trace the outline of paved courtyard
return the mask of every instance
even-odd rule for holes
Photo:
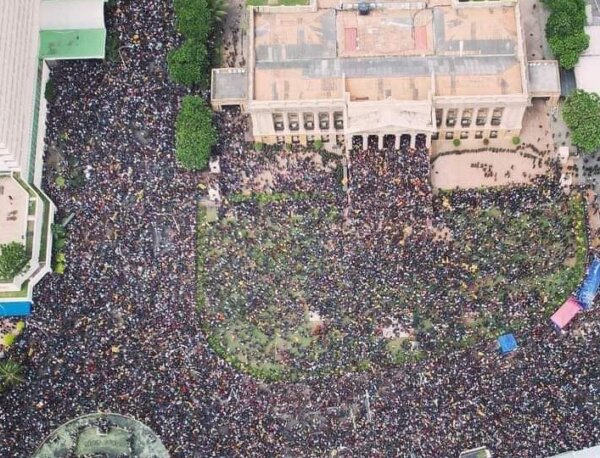
[[[480,152],[478,153],[466,153],[441,156],[435,159],[432,165],[431,181],[434,188],[442,189],[473,188],[531,183],[534,179],[548,175],[550,169],[545,158],[532,152]]]

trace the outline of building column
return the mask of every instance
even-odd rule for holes
[[[368,144],[368,136],[366,135],[361,135],[362,141],[362,149],[364,152],[367,148]]]
[[[425,133],[425,144],[427,149],[429,149],[431,146],[431,133],[427,133],[426,135]]]
[[[414,149],[416,145],[416,135],[414,132],[411,134],[410,141],[410,148]]]
[[[445,129],[446,123],[447,111],[449,111],[445,108],[442,108],[442,114],[440,127],[437,129],[440,130]]]
[[[396,134],[395,137],[395,147],[394,145],[395,150],[399,150],[400,148],[400,134]]]
[[[346,152],[347,152],[351,149],[353,145],[352,140],[352,136],[350,135],[345,135],[345,148]]]
[[[382,150],[383,149],[383,145],[384,137],[383,135],[378,135],[378,150]]]

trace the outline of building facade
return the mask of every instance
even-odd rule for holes
[[[268,143],[306,143],[318,140],[333,151],[352,145],[362,147],[372,146],[398,148],[402,145],[430,146],[440,140],[500,138],[511,138],[520,134],[524,114],[533,96],[528,89],[528,70],[518,3],[505,1],[451,2],[433,1],[393,2],[344,4],[330,0],[316,1],[307,6],[250,7],[248,13],[246,58],[247,64],[245,69],[215,69],[212,80],[212,104],[215,109],[237,104],[250,115],[254,141]]]
[[[41,189],[46,113],[46,103],[43,94],[50,73],[47,61],[63,59],[103,58],[106,34],[104,26],[104,0],[22,0],[15,2],[2,0],[0,4],[0,244],[18,242],[25,246],[29,261],[27,269],[14,278],[0,278],[0,316],[10,314],[9,305],[31,300],[33,287],[51,268],[52,233],[51,228],[56,208]]]

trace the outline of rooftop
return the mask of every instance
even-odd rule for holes
[[[528,62],[528,77],[530,93],[534,96],[543,96],[550,93],[560,95],[561,90],[558,61],[547,61],[532,61]]]
[[[344,92],[349,92],[351,100],[426,100],[432,89],[440,96],[520,94],[523,90],[521,83],[521,62],[518,56],[517,21],[514,7],[474,8],[455,9],[448,5],[429,8],[419,3],[388,3],[364,16],[353,10],[341,10],[332,8],[301,12],[255,12],[254,43],[256,61],[254,75],[254,100],[301,100],[343,98]]]
[[[106,30],[102,28],[100,29],[84,29],[52,30],[44,30],[40,31],[40,36],[39,57],[46,59],[63,59],[104,58],[106,34]]]
[[[27,192],[15,179],[10,176],[0,176],[0,244],[5,244],[13,242],[20,242],[24,244],[26,240],[29,196]]]
[[[211,95],[212,98],[226,101],[229,100],[245,100],[247,97],[247,89],[248,83],[246,70],[241,68],[220,68],[216,69],[213,69]]]

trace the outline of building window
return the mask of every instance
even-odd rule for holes
[[[498,136],[498,131],[496,130],[492,130],[491,132],[490,130],[490,134],[489,137],[492,138],[497,138]]]
[[[292,137],[292,144],[298,144],[300,143],[300,139],[299,136],[295,135],[293,136]]]
[[[307,130],[313,130],[314,128],[314,114],[312,113],[303,113],[303,117],[304,129]]]
[[[436,109],[435,113],[436,117],[436,126],[439,128],[441,126],[443,117],[443,109]]]
[[[277,136],[276,139],[276,143],[279,145],[283,145],[285,142],[285,137],[283,136]]]
[[[469,136],[469,132],[467,131],[462,131],[460,134],[460,138],[463,139],[467,139]]]
[[[338,130],[343,129],[343,112],[339,112],[339,111],[333,113],[334,121],[334,128]]]
[[[321,130],[328,130],[329,128],[329,113],[325,113],[321,112],[320,114],[319,112],[319,126]]]
[[[314,143],[315,139],[314,135],[307,135],[307,144],[312,145]]]
[[[454,138],[454,133],[450,131],[451,132],[446,132],[445,135],[445,139],[450,140]]]
[[[446,126],[449,127],[453,127],[456,123],[456,114],[457,110],[455,109],[450,109],[447,111]]]
[[[487,121],[488,113],[488,109],[486,108],[480,108],[477,113],[476,124],[478,126],[482,126],[486,125]]]
[[[461,122],[461,126],[464,127],[469,127],[471,124],[472,120],[473,110],[471,109],[466,109],[462,111]]]
[[[492,115],[491,125],[496,126],[500,126],[504,109],[504,108],[499,107],[494,109]]]
[[[476,131],[475,136],[476,139],[482,139],[483,137],[483,131]]]
[[[288,121],[289,129],[292,131],[298,131],[299,129],[299,117],[297,113],[288,113]]]
[[[274,129],[277,131],[283,131],[284,129],[284,125],[283,114],[281,113],[273,113],[272,117],[273,119]]]
[[[321,137],[321,141],[324,143],[328,143],[330,140],[330,139],[329,135],[322,135]]]
[[[343,146],[345,142],[344,135],[336,135],[336,144],[339,146]]]
[[[432,140],[438,140],[439,138],[439,132],[434,132],[431,137]]]

